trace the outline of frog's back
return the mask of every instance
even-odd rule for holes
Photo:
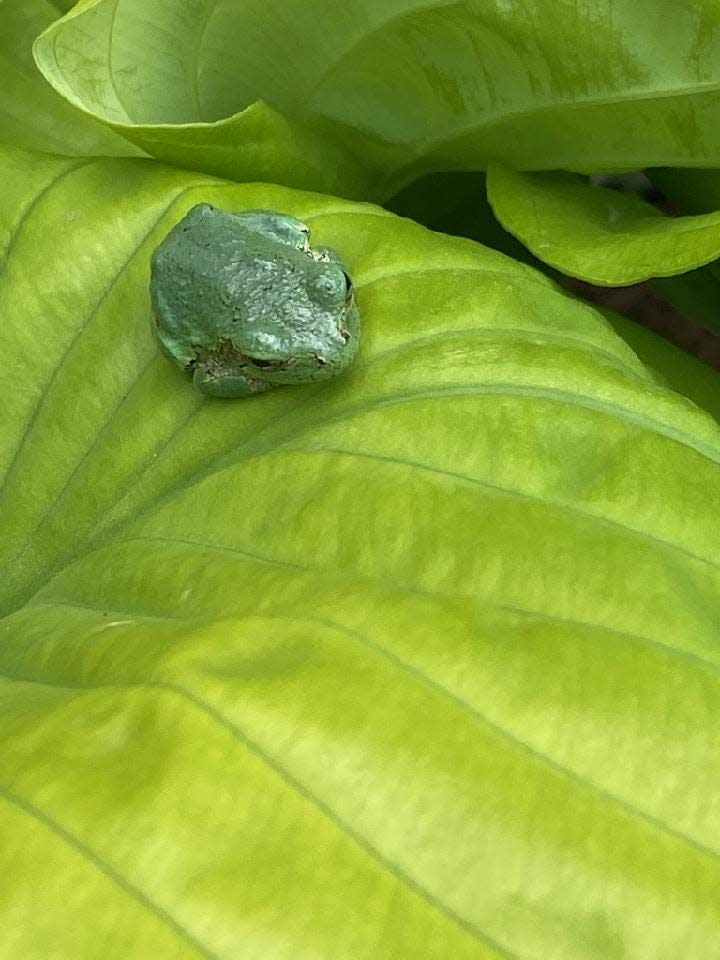
[[[226,213],[204,203],[195,207],[176,225],[153,255],[151,291],[154,311],[163,330],[164,348],[176,357],[182,345],[205,345],[209,334],[236,340],[248,323],[262,315],[280,315],[287,290],[287,278],[296,268],[293,259],[304,256],[298,248],[305,238],[299,229],[283,233],[283,219],[267,211],[251,211],[245,214]],[[195,351],[186,346],[188,363]]]

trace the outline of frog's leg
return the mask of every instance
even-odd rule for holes
[[[208,396],[216,397],[235,398],[248,396],[265,391],[274,385],[242,373],[221,373],[209,370],[202,362],[194,366],[193,383],[201,392]]]
[[[347,298],[349,303],[353,293],[353,284],[346,265],[341,256],[333,248],[322,246],[317,246],[309,253],[313,258],[320,261],[333,263],[339,266],[345,276],[347,287]]]
[[[344,273],[347,287],[345,316],[341,333],[346,340],[357,341],[359,333],[359,316],[354,301],[354,287],[346,265],[342,258],[333,248],[322,246],[313,248],[312,255],[317,259],[337,264]]]
[[[253,231],[266,239],[271,239],[304,252],[308,252],[309,246],[310,229],[303,221],[289,215],[267,210],[250,210],[230,215],[245,229]]]

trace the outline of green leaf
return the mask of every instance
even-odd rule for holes
[[[720,554],[715,517],[720,485],[720,428],[690,403],[658,385],[597,312],[557,290],[545,276],[470,241],[442,236],[371,206],[264,185],[230,185],[138,160],[53,160],[17,154],[2,159],[0,300],[4,315],[0,456],[4,618],[0,623],[0,859],[10,882],[0,885],[3,952],[23,960],[246,958],[482,960],[712,957],[720,940],[720,820],[715,800],[720,784]],[[340,251],[354,276],[363,323],[361,353],[349,371],[329,383],[278,389],[244,401],[205,400],[156,350],[150,330],[147,257],[166,231],[199,200],[233,209],[276,208],[308,220],[316,240]]]
[[[720,256],[720,211],[697,216],[671,217],[633,194],[595,185],[576,175],[564,173],[523,174],[495,163],[489,170],[487,180],[488,198],[499,221],[538,257],[563,273],[600,285],[624,286],[655,277],[679,274],[708,263]]]
[[[446,173],[429,175],[413,183],[390,201],[393,212],[417,219],[433,229],[471,238],[542,270],[552,278],[562,281],[562,275],[537,258],[517,239],[500,226],[487,200],[486,179],[483,174]],[[692,400],[720,421],[720,393],[716,371],[706,364],[640,324],[613,312],[602,310],[614,329],[632,348],[643,362],[673,389]],[[720,289],[716,278],[711,278],[707,267],[680,276],[654,281],[653,286],[659,288],[660,295],[677,305],[683,312],[711,326],[720,327],[718,312]]]
[[[658,377],[675,391],[690,399],[720,422],[720,388],[717,371],[707,364],[641,324],[609,310],[602,310],[612,327]]]
[[[656,169],[647,172],[653,184],[660,188],[678,209],[685,213],[697,214],[710,212],[720,208],[720,173],[715,170],[698,170],[684,169],[680,170]]]
[[[125,155],[139,154],[140,150],[96,120],[83,114],[55,92],[36,68],[32,55],[32,44],[38,34],[59,17],[62,11],[50,0],[0,0],[0,130],[0,142],[30,149],[74,155],[96,154]]]
[[[703,326],[715,331],[720,331],[720,268],[716,260],[706,266],[682,276],[654,280],[653,285],[660,294],[684,314]],[[656,170],[648,171],[652,181],[665,195],[675,209],[683,213],[703,214],[720,208],[720,177],[715,170]]]
[[[41,70],[60,93],[160,159],[242,180],[266,179],[358,196],[387,197],[418,176],[429,171],[479,169],[497,158],[519,169],[618,170],[664,165],[720,166],[720,9],[714,0],[602,0],[569,6],[553,0],[530,0],[521,4],[497,0],[359,0],[349,5],[316,0],[85,0],[40,37],[35,52]]]

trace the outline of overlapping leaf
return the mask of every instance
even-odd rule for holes
[[[0,647],[0,848],[12,883],[0,884],[3,949],[11,958],[228,958],[370,960],[379,957],[594,960],[598,957],[720,957],[718,747],[720,545],[714,518],[720,483],[719,428],[688,402],[660,388],[598,314],[564,295],[542,276],[474,243],[437,235],[371,207],[268,186],[224,184],[141,161],[50,161],[18,156],[3,161],[3,182],[16,184],[3,206],[1,293],[5,316],[0,509],[4,578]],[[244,401],[206,401],[157,352],[150,334],[147,257],[155,243],[192,204],[203,199],[230,208],[271,207],[304,217],[318,240],[340,249],[355,278],[364,327],[360,357],[350,371],[330,383],[281,389]]]
[[[331,4],[318,0],[84,0],[63,20],[47,30],[36,46],[37,63],[50,81],[66,98],[163,160],[244,180],[269,180],[346,195],[385,197],[423,171],[483,168],[489,160],[501,160],[520,169],[623,170],[653,165],[720,166],[720,11],[713,0],[678,0],[670,6],[662,0],[538,0],[512,5],[503,0],[367,0],[350,4]]]

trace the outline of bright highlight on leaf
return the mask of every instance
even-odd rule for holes
[[[620,286],[639,282],[649,278],[680,274],[720,258],[720,212],[684,217],[671,217],[633,194],[594,185],[576,175],[564,173],[543,173],[523,174],[494,163],[488,171],[487,183],[488,197],[496,215],[505,228],[521,240],[535,256],[568,275],[602,285]]]
[[[720,162],[720,8],[714,0],[585,0],[525,0],[520,4],[501,0],[365,0],[348,4],[311,0],[89,0],[44,32],[34,48],[38,66],[59,93],[160,159],[239,180],[267,180],[349,196],[386,198],[424,171],[481,169],[497,158],[519,169],[625,170],[654,165],[717,166]]]
[[[597,312],[560,292],[543,276],[475,243],[438,235],[372,207],[266,185],[229,184],[144,161],[55,159],[3,155],[0,298],[8,317],[1,370],[0,519],[3,576],[0,630],[0,845],[13,882],[0,884],[3,952],[23,960],[253,958],[480,960],[707,957],[720,932],[719,725],[720,546],[715,518],[720,489],[720,429],[693,405],[660,387]],[[354,279],[365,330],[357,361],[337,380],[267,392],[239,403],[203,399],[159,354],[149,329],[149,251],[199,201],[234,210],[281,209],[309,224],[317,241],[343,251]]]

